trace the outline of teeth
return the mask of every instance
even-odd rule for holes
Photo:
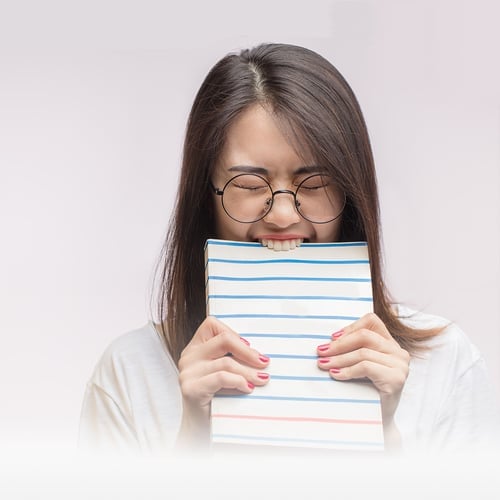
[[[300,246],[303,241],[300,237],[296,239],[286,240],[282,240],[262,239],[261,244],[266,247],[275,251],[285,251],[292,250]]]

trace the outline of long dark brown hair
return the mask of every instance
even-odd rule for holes
[[[436,334],[437,330],[418,330],[407,327],[398,319],[383,281],[379,208],[374,162],[366,125],[356,97],[348,84],[335,67],[320,55],[304,47],[282,44],[263,44],[252,49],[225,56],[209,72],[197,93],[189,116],[185,138],[182,167],[175,208],[159,262],[158,318],[161,334],[172,357],[177,362],[183,350],[206,315],[203,248],[207,238],[216,238],[212,197],[209,180],[223,148],[227,132],[237,116],[250,106],[259,103],[271,111],[288,135],[297,151],[309,151],[319,165],[326,168],[346,193],[347,203],[342,216],[340,241],[367,241],[369,249],[375,313],[379,316],[402,347],[411,351],[418,350],[419,342]]]

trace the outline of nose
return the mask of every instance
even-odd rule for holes
[[[293,192],[288,190],[274,191],[272,206],[271,209],[264,218],[265,221],[279,227],[286,227],[299,222],[301,218],[295,206],[295,197]]]

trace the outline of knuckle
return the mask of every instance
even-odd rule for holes
[[[404,365],[402,370],[401,373],[402,378],[404,379],[403,382],[406,382],[407,379],[409,374],[409,367],[408,365]]]
[[[401,373],[400,373],[394,377],[393,382],[390,386],[390,390],[392,394],[398,394],[405,383],[406,379],[406,377]]]
[[[370,366],[370,362],[368,360],[364,359],[363,359],[358,363],[358,367],[365,373],[367,372]]]
[[[217,377],[216,378],[218,387],[226,387],[227,385],[228,380],[229,376],[228,371],[224,370],[217,373]]]
[[[408,351],[404,349],[401,349],[401,353],[403,361],[407,364],[409,364],[411,357]]]
[[[216,337],[217,342],[220,344],[225,345],[229,345],[232,337],[229,331],[225,330],[222,330]]]
[[[391,393],[396,394],[400,392],[405,383],[407,378],[407,374],[404,371],[398,370],[392,375],[391,380],[389,385],[390,391]]]
[[[384,385],[383,391],[386,395],[391,397],[397,394],[398,391],[395,384],[388,383]]]
[[[182,386],[189,384],[192,379],[192,374],[189,373],[188,370],[184,370],[186,371],[180,371],[178,376],[179,384]]]
[[[399,382],[399,387],[401,387],[406,383],[407,377],[407,373],[401,373],[399,377],[398,384]]]
[[[188,364],[185,357],[181,356],[178,363],[178,368],[180,376],[182,376],[182,374],[186,369],[188,365]]]
[[[362,347],[357,350],[357,354],[358,360],[361,364],[362,363],[368,359],[368,357],[369,349],[365,348],[366,347]]]
[[[371,340],[373,336],[372,332],[369,330],[365,328],[364,328],[360,330],[358,335],[362,343],[365,344]]]
[[[185,377],[179,377],[179,381],[181,392],[181,393],[185,395],[190,394],[191,390],[190,392],[191,385],[188,380],[187,381]]]
[[[183,362],[185,358],[189,353],[190,348],[189,343],[186,347],[185,346],[181,352],[179,360],[179,365]]]
[[[229,371],[233,368],[234,362],[232,358],[228,356],[224,356],[224,357],[218,359],[217,363],[218,365],[218,369],[224,371]]]
[[[207,316],[203,322],[202,325],[212,332],[217,332],[222,330],[224,326],[224,324],[214,316]]]
[[[224,385],[226,377],[226,372],[224,371],[219,371],[214,374],[214,378],[217,386],[220,387],[224,387]]]
[[[210,326],[214,326],[218,324],[218,320],[214,317],[216,316],[207,316],[205,320],[206,324]]]

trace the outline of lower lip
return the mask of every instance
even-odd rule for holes
[[[264,235],[259,237],[259,241],[264,240],[284,241],[300,239],[305,241],[307,239],[306,238],[302,236],[292,235]]]

